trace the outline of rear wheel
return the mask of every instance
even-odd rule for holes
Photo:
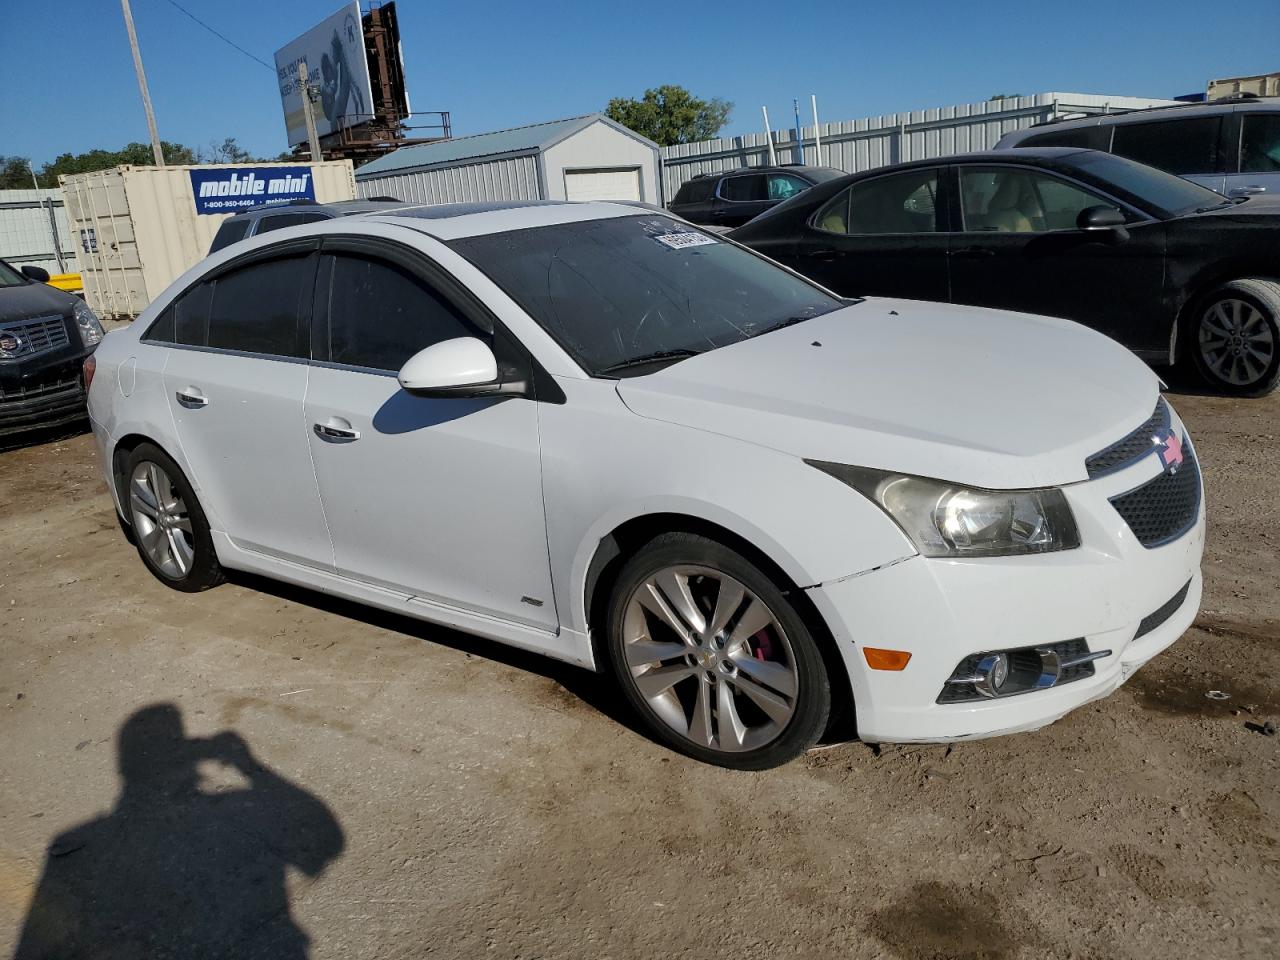
[[[1197,306],[1190,348],[1197,370],[1214,389],[1230,395],[1256,397],[1271,393],[1280,381],[1280,283],[1268,280],[1244,279],[1224,284]]]
[[[135,544],[144,563],[155,576],[167,585],[184,592],[198,592],[223,582],[224,575],[216,556],[207,521],[190,484],[174,461],[153,444],[142,443],[130,453],[125,470],[127,485],[124,499]]]
[[[778,585],[743,556],[708,538],[674,532],[658,537],[643,548],[621,569],[610,604],[608,635],[611,662],[626,695],[659,738],[699,760],[740,769],[764,769],[785,763],[815,743],[825,727],[831,707],[830,685],[821,653],[806,623]]]

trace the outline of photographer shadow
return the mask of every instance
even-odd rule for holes
[[[322,801],[258,762],[239,735],[229,730],[207,739],[186,738],[180,711],[171,704],[153,704],[134,713],[118,731],[118,762],[123,786],[114,810],[56,837],[49,846],[42,875],[19,940],[14,959],[95,957],[140,958],[268,957],[289,960],[308,957],[309,937],[293,919],[285,883],[288,866],[315,878],[342,852],[345,838],[336,817]],[[204,778],[209,771],[240,782],[210,789]]]

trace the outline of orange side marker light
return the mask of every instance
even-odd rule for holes
[[[877,648],[863,647],[864,656],[868,664],[872,669],[890,671],[901,671],[906,667],[912,656],[911,652]]]

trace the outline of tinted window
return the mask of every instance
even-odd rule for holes
[[[1084,179],[1096,180],[1111,193],[1130,198],[1139,206],[1153,213],[1169,216],[1201,207],[1212,207],[1226,202],[1222,196],[1183,178],[1109,154],[1094,152],[1082,153],[1059,160],[1065,165],[1075,168]]]
[[[474,336],[475,332],[456,309],[437,292],[403,269],[387,262],[344,254],[333,257],[333,267],[328,293],[329,336],[327,357],[334,362],[397,372],[411,356],[430,345],[453,338]]]
[[[766,178],[762,175],[748,175],[742,176],[728,177],[721,181],[720,195],[723,199],[733,201],[761,201],[766,199]]]
[[[251,222],[247,219],[240,220],[228,219],[220,226],[210,247],[210,253],[215,252],[245,237]]]
[[[207,346],[209,313],[212,300],[213,284],[208,281],[197,285],[181,296],[174,304],[172,308],[174,327],[172,335],[174,342],[188,345]]]
[[[674,351],[704,352],[768,332],[782,324],[801,321],[839,308],[841,302],[774,264],[732,244],[666,217],[650,215],[578,222],[452,240],[451,245],[493,279],[594,376],[641,358]],[[628,367],[634,373],[652,372],[653,366]]]
[[[3,261],[0,261],[0,287],[4,287],[24,285],[29,282],[27,277]]]
[[[1219,170],[1218,147],[1221,117],[1202,117],[1151,123],[1117,124],[1113,130],[1112,153],[1176,174],[1203,174]]]
[[[687,203],[702,202],[711,198],[714,193],[716,182],[715,178],[705,178],[687,181],[679,190],[675,202],[680,204]]]
[[[796,176],[785,174],[770,174],[767,179],[768,183],[767,189],[769,200],[784,200],[796,195],[809,188],[810,184]]]
[[[299,336],[300,305],[309,301],[314,275],[315,260],[303,254],[251,265],[218,277],[213,286],[213,296],[208,315],[208,346],[269,355],[293,357],[306,356],[310,352]],[[179,312],[178,325],[181,332],[182,316]]]
[[[1245,113],[1242,118],[1243,122],[1241,142],[1241,172],[1280,172],[1280,114]]]
[[[834,233],[849,234],[925,233],[937,231],[936,199],[937,195],[937,169],[929,169],[879,178],[855,184],[828,203],[815,218],[814,225],[819,229]]]
[[[1100,129],[1096,127],[1079,127],[1077,128],[1057,130],[1030,136],[1016,144],[1017,147],[1063,147],[1096,148],[1100,140],[1105,140],[1105,136],[1100,136]]]
[[[288,213],[261,217],[255,235],[260,235],[266,232],[318,221],[328,219],[326,215],[315,213]]]
[[[967,166],[960,168],[960,191],[965,230],[971,232],[996,232],[1031,233],[1075,228],[1079,213],[1086,208],[1107,203],[1103,199],[1070,183],[1034,170],[1009,167],[988,168]]]

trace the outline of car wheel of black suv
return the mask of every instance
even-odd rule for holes
[[[1258,397],[1272,392],[1280,381],[1280,282],[1261,279],[1241,279],[1224,284],[1198,302],[1190,318],[1188,348],[1198,372],[1215,390],[1233,396]]]
[[[136,547],[145,565],[163,583],[183,592],[199,592],[223,582],[225,576],[216,556],[207,520],[188,480],[174,461],[159,448],[149,443],[142,443],[129,454],[124,475],[126,485],[123,498]]]
[[[714,540],[687,533],[668,533],[655,538],[637,552],[620,571],[610,600],[607,633],[609,658],[625,694],[657,737],[680,751],[705,762],[736,769],[757,770],[782,765],[813,745],[824,731],[831,708],[830,682],[820,649],[801,615],[773,579],[739,554]]]

